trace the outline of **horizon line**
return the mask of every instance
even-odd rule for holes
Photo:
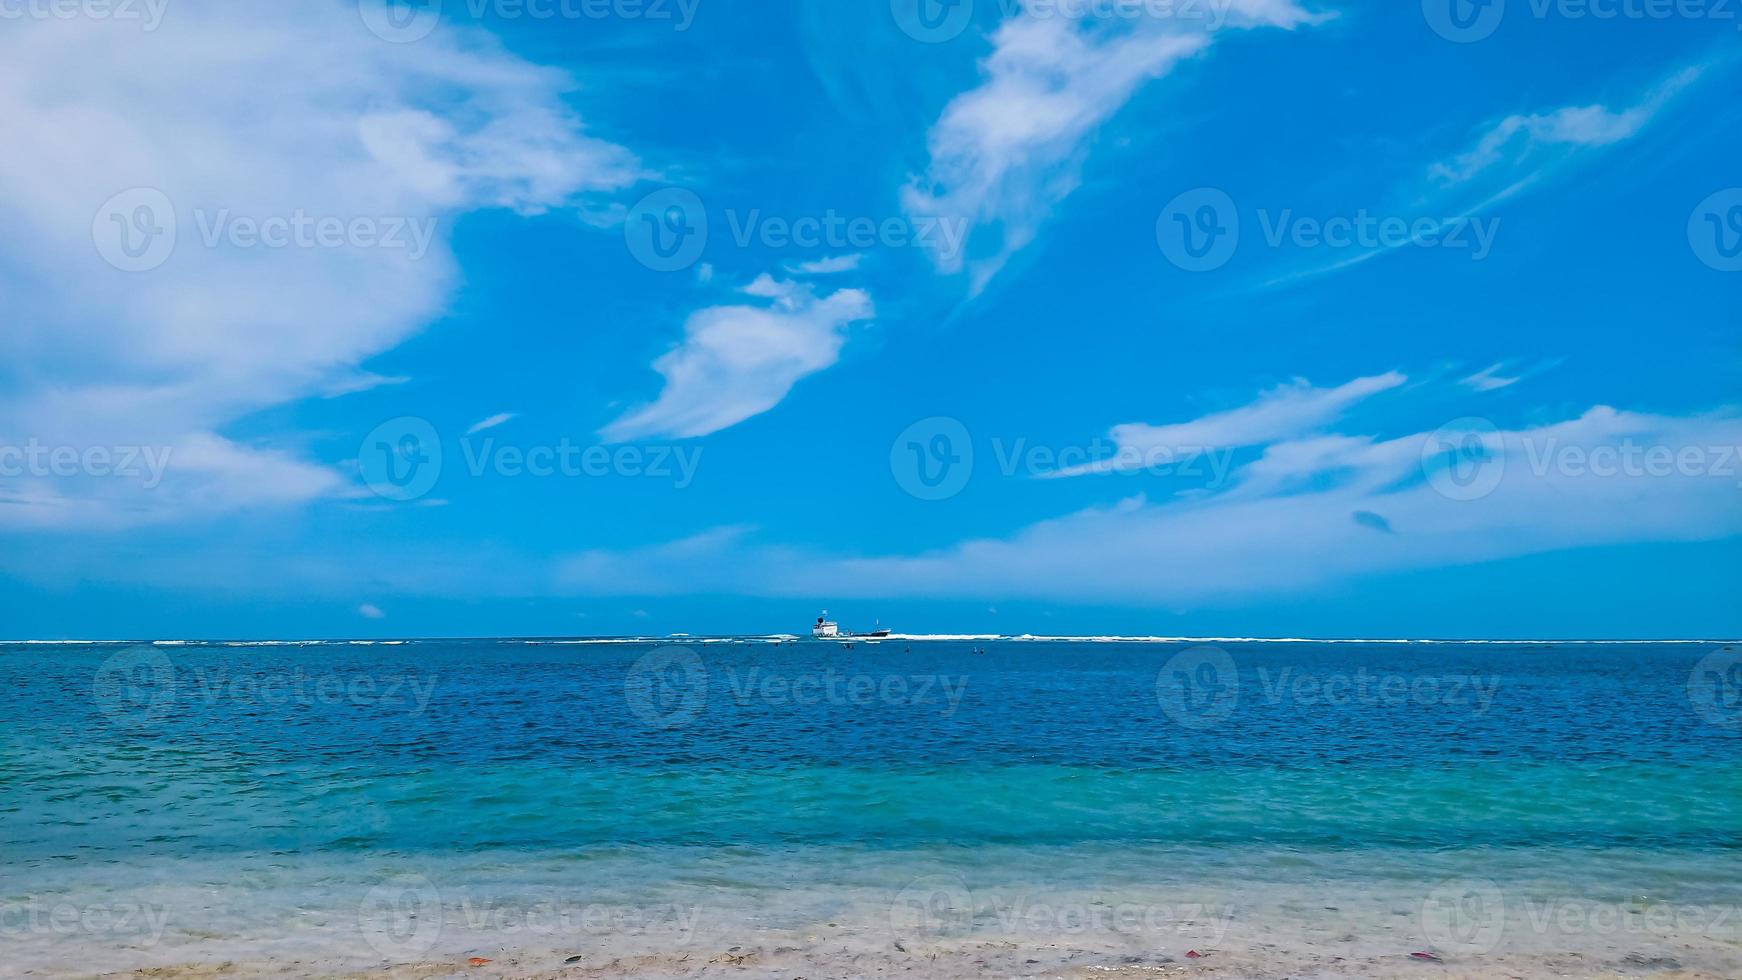
[[[368,645],[447,642],[600,643],[696,642],[783,641],[826,643],[864,642],[873,645],[887,641],[950,642],[988,641],[1037,642],[1236,643],[1412,644],[1489,644],[1512,645],[1569,644],[1740,644],[1742,639],[1685,637],[1633,638],[1573,637],[1554,638],[1476,637],[1371,637],[1201,636],[1126,634],[893,633],[882,637],[848,634],[832,637],[814,637],[788,633],[701,634],[673,633],[665,634],[573,635],[523,635],[278,637],[256,638],[220,637],[150,638],[29,638],[0,640],[0,645],[165,645],[208,644],[241,646],[343,644]]]

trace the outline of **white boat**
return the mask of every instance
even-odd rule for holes
[[[886,638],[891,635],[891,629],[881,627],[879,623],[875,629],[868,633],[856,634],[851,631],[842,631],[836,622],[826,619],[826,609],[823,615],[818,617],[811,630],[813,638],[826,639],[866,638],[877,639]]]

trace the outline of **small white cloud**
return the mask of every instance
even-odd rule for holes
[[[385,618],[385,613],[376,605],[369,603],[363,603],[358,607],[357,612],[359,615],[367,619],[378,620]]]
[[[1462,379],[1459,383],[1473,390],[1480,391],[1490,391],[1508,387],[1522,380],[1522,375],[1512,376],[1504,376],[1499,373],[1504,367],[1504,363],[1497,363]]]
[[[715,268],[711,263],[703,262],[696,266],[696,279],[699,284],[708,284],[713,280],[715,273]]]
[[[363,371],[356,371],[343,374],[328,383],[320,393],[324,397],[333,398],[374,389],[378,387],[403,384],[409,381],[409,376],[385,376]]]
[[[764,273],[741,291],[747,295],[770,301],[767,306],[734,305],[710,307],[697,311],[686,320],[682,345],[658,358],[652,367],[666,379],[658,400],[624,415],[601,430],[602,437],[616,442],[655,436],[682,438],[708,435],[766,411],[777,405],[800,379],[835,364],[845,343],[847,327],[875,315],[870,295],[859,289],[842,289],[820,298],[806,285],[774,279]]]
[[[518,417],[518,413],[499,413],[481,420],[471,426],[467,431],[466,435],[472,435],[501,425]]]
[[[787,267],[788,271],[797,274],[819,275],[840,273],[857,270],[863,259],[863,253],[851,253],[843,255],[808,261],[788,263]]]

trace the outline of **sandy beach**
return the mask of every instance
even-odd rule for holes
[[[732,906],[602,906],[509,900],[483,906],[466,899],[433,907],[366,896],[356,909],[304,907],[281,932],[262,922],[250,936],[217,936],[187,926],[129,944],[71,935],[18,947],[9,956],[30,977],[247,978],[667,978],[1036,977],[1129,980],[1146,977],[1289,978],[1435,978],[1638,977],[1728,980],[1742,963],[1742,927],[1733,905],[1604,900],[1533,893],[1522,883],[1456,879],[1426,889],[1404,881],[1358,891],[1349,883],[1148,889],[990,887],[967,893],[954,877],[930,875],[897,893],[799,883],[785,900],[777,890],[740,895]]]

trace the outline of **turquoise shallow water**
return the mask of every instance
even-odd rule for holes
[[[1742,704],[1734,653],[1720,644],[1443,645],[919,642],[873,644],[424,642],[395,645],[0,646],[0,683],[14,695],[0,735],[0,904],[151,888],[203,934],[281,928],[284,909],[401,874],[517,888],[555,880],[624,899],[699,889],[780,908],[765,875],[815,891],[896,888],[915,874],[945,872],[975,888],[1153,886],[1160,882],[1304,883],[1324,890],[1426,887],[1448,875],[1474,875],[1567,896],[1742,904]],[[199,884],[191,894],[161,892],[173,882]]]

